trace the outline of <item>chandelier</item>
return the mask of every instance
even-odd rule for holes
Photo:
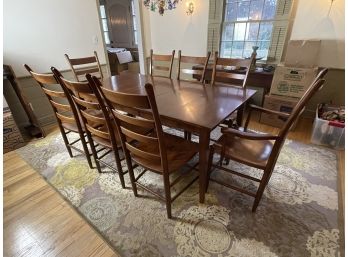
[[[160,15],[163,15],[165,10],[171,10],[176,8],[176,3],[177,5],[179,1],[183,1],[181,0],[144,0],[144,6],[151,10],[152,11],[157,11],[157,8]]]

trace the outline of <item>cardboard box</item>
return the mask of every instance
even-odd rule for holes
[[[25,145],[25,142],[14,120],[11,112],[4,112],[3,115],[3,147],[4,153],[14,150],[21,147]]]
[[[267,95],[266,95],[264,99],[264,102],[263,107],[272,110],[287,113],[291,113],[296,104],[298,103],[299,99],[295,98],[281,96]],[[272,114],[262,113],[260,119],[261,123],[281,128],[284,124],[286,122],[287,118],[280,116]],[[296,124],[295,123],[292,127],[293,130],[296,126]]]
[[[295,67],[310,68],[316,67],[318,64],[318,58],[321,46],[321,40],[291,40],[288,45],[284,63],[285,63],[285,66]]]
[[[277,95],[292,97],[296,97],[298,98],[302,97],[313,81],[317,75],[318,71],[318,68],[301,68],[289,67],[278,65],[275,71],[270,91],[270,94]]]

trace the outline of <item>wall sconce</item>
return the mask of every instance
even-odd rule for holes
[[[194,5],[193,1],[190,1],[186,2],[187,9],[186,13],[188,14],[186,15],[193,15],[194,9]]]

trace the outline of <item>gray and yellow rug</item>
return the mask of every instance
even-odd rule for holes
[[[80,155],[74,158],[69,157],[59,133],[55,134],[16,150],[19,154],[71,203],[101,234],[115,249],[121,256],[137,256],[206,257],[210,256],[223,257],[231,256],[240,257],[306,257],[329,257],[339,256],[338,202],[337,183],[337,162],[335,153],[327,149],[310,145],[306,145],[288,140],[283,149],[272,177],[256,213],[251,212],[253,198],[225,188],[211,182],[208,191],[205,204],[198,204],[198,183],[196,183],[173,203],[173,215],[175,219],[167,219],[165,204],[144,192],[140,191],[141,197],[135,198],[128,182],[128,189],[122,189],[118,180],[118,175],[108,172],[99,175],[96,169],[90,169],[84,157]],[[142,181],[155,188],[163,188],[160,176],[148,173]],[[229,165],[248,173],[258,174],[256,170],[231,162]],[[246,188],[252,189],[257,187],[251,182],[236,178],[236,182]],[[230,176],[226,176],[224,180],[231,180]]]

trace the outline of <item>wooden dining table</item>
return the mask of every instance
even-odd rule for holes
[[[153,77],[145,75],[129,73],[110,77],[103,79],[103,87],[120,92],[136,94],[146,94],[145,87],[145,83],[151,83],[153,86],[156,100],[162,124],[169,127],[181,129],[199,135],[199,199],[200,203],[204,203],[206,185],[208,177],[208,161],[209,155],[210,133],[223,121],[241,106],[247,102],[257,91],[250,89],[246,89],[230,86],[218,86],[204,85],[198,82],[182,81],[160,77]],[[135,114],[142,115],[140,112]]]

